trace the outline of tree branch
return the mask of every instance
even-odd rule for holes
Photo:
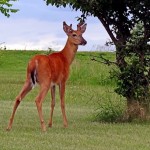
[[[110,29],[109,26],[103,18],[99,16],[98,18],[101,22],[109,35],[114,43],[116,46],[117,44],[117,40]]]
[[[94,57],[90,59],[93,61],[99,62],[105,64],[109,66],[114,64],[117,65],[117,63],[109,60],[105,58],[101,55],[97,56],[92,56]],[[98,59],[99,59],[99,60],[98,61]]]

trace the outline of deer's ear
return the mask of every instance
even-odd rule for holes
[[[63,22],[63,28],[64,32],[68,35],[72,32],[72,23],[69,27],[66,23],[67,22]]]
[[[83,27],[82,25],[80,30],[83,34],[85,32],[87,24],[84,24]]]

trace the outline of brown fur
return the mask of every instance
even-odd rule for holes
[[[61,106],[63,118],[63,123],[66,128],[68,125],[65,110],[65,87],[69,74],[69,69],[72,62],[74,58],[78,48],[78,45],[84,45],[87,43],[86,42],[82,36],[86,29],[86,24],[78,24],[77,29],[78,30],[72,30],[72,25],[68,26],[64,21],[63,26],[64,32],[68,35],[68,39],[65,46],[63,50],[59,52],[53,53],[47,56],[45,55],[37,55],[35,56],[29,61],[27,69],[27,75],[26,80],[22,89],[18,96],[16,98],[12,114],[10,118],[7,130],[9,130],[12,128],[12,124],[14,119],[14,116],[18,106],[22,100],[26,95],[33,87],[37,82],[40,86],[40,90],[35,100],[40,120],[41,124],[42,131],[46,131],[46,127],[44,122],[42,110],[42,103],[49,89],[51,89],[52,102],[51,103],[51,110],[49,123],[49,127],[52,127],[52,122],[53,112],[55,104],[55,85],[59,85],[60,94]]]

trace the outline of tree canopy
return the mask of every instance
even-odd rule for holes
[[[10,2],[14,2],[18,0],[0,0],[0,12],[6,16],[7,17],[11,16],[10,15],[10,13],[15,13],[19,10],[18,9],[14,9],[12,8],[13,4]]]
[[[104,26],[106,30],[115,44],[123,43],[127,40],[130,35],[130,32],[138,21],[143,21],[145,29],[146,34],[144,35],[150,37],[150,28],[149,30],[150,22],[150,5],[149,0],[98,0],[49,0],[45,0],[48,6],[50,4],[57,6],[55,7],[59,7],[61,6],[66,7],[68,4],[72,9],[76,10],[80,10],[83,14],[81,17],[83,18],[89,15],[92,15],[98,18]]]

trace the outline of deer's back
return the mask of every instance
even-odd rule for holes
[[[33,57],[30,61],[28,65],[28,74],[31,74],[29,73],[34,72],[36,79],[39,84],[43,83],[47,83],[52,82],[50,83],[58,84],[67,80],[69,73],[69,66],[66,59],[65,58],[61,53],[54,53],[50,55],[37,55]]]

